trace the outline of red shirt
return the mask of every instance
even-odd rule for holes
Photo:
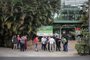
[[[35,36],[34,41],[35,44],[38,43],[38,37],[36,37]]]

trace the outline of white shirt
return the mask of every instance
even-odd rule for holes
[[[54,38],[49,38],[49,42],[50,44],[54,44],[55,42]]]
[[[45,44],[46,42],[46,38],[42,38],[41,41],[42,44]]]

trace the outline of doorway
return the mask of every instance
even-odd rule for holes
[[[75,28],[62,28],[61,31],[62,37],[65,33],[66,36],[67,34],[68,40],[75,40]]]

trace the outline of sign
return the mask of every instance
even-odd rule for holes
[[[42,27],[38,28],[37,33],[38,36],[53,36],[53,26],[40,26]]]

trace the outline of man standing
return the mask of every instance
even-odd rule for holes
[[[46,48],[46,43],[47,39],[44,37],[43,36],[41,40],[42,46],[42,50],[44,50],[45,52]]]
[[[22,36],[20,42],[20,50],[23,51],[25,50],[25,40],[24,36]]]
[[[13,48],[16,49],[17,47],[17,39],[15,34],[12,38],[12,50]]]
[[[27,48],[27,35],[24,36],[25,42],[25,51]]]
[[[54,51],[55,49],[55,41],[53,37],[50,37],[49,39],[50,47],[50,51]]]
[[[62,37],[63,49],[63,51],[68,51],[68,41],[66,37]]]
[[[55,37],[56,45],[56,51],[60,51],[61,47],[61,41],[59,37],[57,36]]]

